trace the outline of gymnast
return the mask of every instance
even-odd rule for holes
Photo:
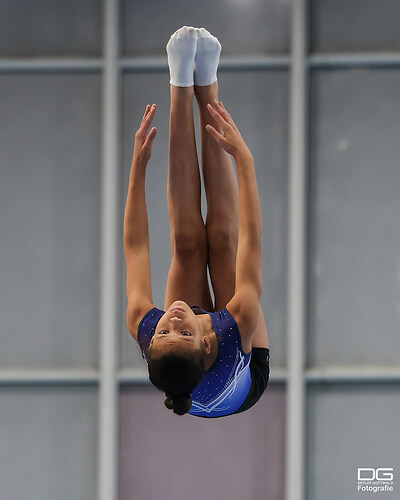
[[[170,98],[169,160],[167,190],[171,235],[171,259],[166,288],[164,310],[155,308],[152,297],[148,221],[145,194],[145,174],[157,128],[149,130],[156,112],[156,105],[147,105],[140,127],[136,133],[124,219],[124,246],[127,265],[127,291],[128,303],[126,317],[128,330],[139,345],[153,385],[166,394],[165,406],[178,415],[188,414],[200,417],[215,418],[243,412],[254,406],[265,390],[269,379],[269,339],[260,302],[262,289],[261,246],[262,217],[253,157],[229,113],[218,99],[217,71],[221,49],[220,41],[205,29],[183,26],[171,36],[166,46],[170,76]],[[196,147],[193,114],[193,99],[195,95],[199,109],[201,136],[201,161],[207,204],[206,224],[201,213],[201,183]],[[207,265],[216,302],[214,306],[208,283]],[[231,154],[235,160],[238,180],[235,174]]]

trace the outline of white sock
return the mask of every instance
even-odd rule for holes
[[[217,81],[217,71],[221,49],[221,45],[217,38],[212,35],[204,28],[196,28],[197,36],[197,46],[195,60],[194,80],[196,86],[205,86],[210,85],[216,81]]]
[[[166,46],[168,62],[170,74],[170,84],[180,87],[188,87],[194,85],[194,59],[196,52],[197,37],[195,28],[186,26],[184,26],[177,30],[170,38]]]

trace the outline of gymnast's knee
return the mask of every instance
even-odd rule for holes
[[[236,255],[238,242],[238,233],[236,228],[229,228],[229,226],[211,224],[207,224],[207,244],[210,251],[226,255]]]
[[[202,230],[194,230],[192,226],[186,228],[182,228],[174,233],[173,238],[173,246],[174,254],[180,258],[189,260],[207,255],[207,241],[204,229]]]

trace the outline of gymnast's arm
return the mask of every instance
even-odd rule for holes
[[[149,240],[148,219],[145,194],[145,178],[147,165],[151,155],[152,144],[157,132],[155,126],[147,133],[155,113],[155,107],[147,106],[141,125],[135,136],[135,145],[130,174],[128,192],[124,218],[124,245],[127,267],[127,293],[128,303],[126,315],[127,326],[129,331],[136,341],[138,324],[147,311],[153,308],[149,246]]]
[[[234,157],[237,169],[239,186],[239,230],[238,247],[236,261],[236,271],[235,294],[226,307],[232,314],[237,321],[241,334],[251,338],[257,324],[259,312],[259,305],[262,292],[262,268],[261,245],[262,220],[259,195],[253,157],[231,117],[221,103],[214,102],[212,108],[209,104],[209,110],[223,131],[224,136],[208,125],[207,130],[222,147]]]

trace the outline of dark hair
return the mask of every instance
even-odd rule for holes
[[[153,385],[165,393],[166,399],[164,403],[167,408],[173,410],[175,414],[182,415],[190,411],[192,403],[191,393],[200,382],[205,372],[205,358],[202,350],[197,352],[193,355],[187,356],[171,352],[165,354],[160,357],[153,357],[151,348],[148,353],[148,364],[149,378]]]

